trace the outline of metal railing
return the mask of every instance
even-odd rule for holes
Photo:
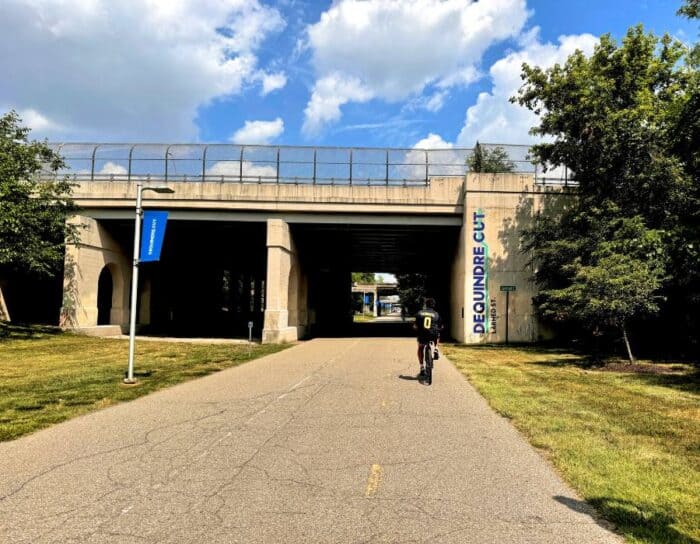
[[[523,144],[510,144],[480,143],[482,150],[492,152],[497,149],[503,150],[507,156],[507,161],[512,167],[512,171],[516,173],[522,173],[533,174],[536,182],[540,184],[564,185],[578,185],[573,179],[573,173],[568,167],[564,166],[554,167],[541,164],[534,161],[531,156],[531,147]]]
[[[469,148],[433,149],[367,148],[244,145],[224,144],[121,144],[99,143],[50,143],[50,147],[64,158],[66,167],[51,175],[67,175],[75,181],[113,181],[152,180],[187,182],[215,181],[220,182],[335,185],[428,185],[432,178],[446,176],[464,176],[468,171],[467,161],[474,151]],[[514,171],[533,174],[542,183],[567,182],[569,174],[541,177],[542,169],[527,159],[529,147],[491,144],[482,144],[482,149],[502,148],[508,155]]]

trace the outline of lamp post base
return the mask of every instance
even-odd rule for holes
[[[135,378],[129,379],[131,378],[124,378],[123,380],[123,384],[128,385],[137,385],[138,383],[138,382]]]

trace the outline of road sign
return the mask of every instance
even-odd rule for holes
[[[517,291],[516,290],[516,286],[512,285],[504,285],[500,286],[500,291],[505,292]]]

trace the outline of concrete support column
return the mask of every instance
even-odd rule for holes
[[[0,320],[2,320],[9,321],[10,319],[9,310],[8,312],[7,307],[4,298],[2,289],[2,285],[0,285]]]
[[[266,304],[262,339],[263,343],[280,343],[298,340],[296,306],[292,316],[295,325],[290,325],[290,279],[293,287],[298,284],[299,266],[293,266],[297,258],[288,223],[279,219],[267,219],[267,254]],[[295,277],[290,277],[293,272]]]
[[[98,312],[98,285],[100,274],[105,267],[109,270],[112,280],[112,296],[110,314],[110,324],[117,326],[124,330],[128,327],[128,298],[130,275],[130,262],[127,253],[97,220],[83,216],[74,216],[70,221],[81,226],[80,233],[80,243],[66,246],[63,298],[60,320],[61,327],[73,329],[87,329],[97,326]]]

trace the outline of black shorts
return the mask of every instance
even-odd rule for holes
[[[427,344],[431,341],[435,342],[436,344],[439,339],[439,334],[435,334],[433,335],[421,336],[417,337],[417,342],[419,345],[423,345]]]

